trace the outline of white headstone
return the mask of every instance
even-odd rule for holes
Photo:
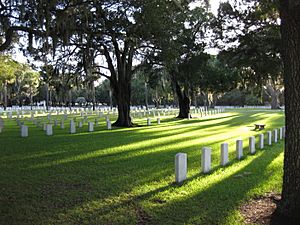
[[[250,154],[255,154],[255,138],[256,137],[252,136],[250,137],[249,138],[249,148]]]
[[[176,183],[180,183],[187,179],[187,154],[185,153],[177,153],[175,156],[175,179]]]
[[[45,123],[43,123],[43,130],[46,131],[47,124]]]
[[[147,118],[147,125],[150,126],[151,124],[151,119],[149,118]]]
[[[22,125],[21,128],[21,137],[28,137],[28,126]]]
[[[88,122],[88,132],[93,132],[94,130],[94,123],[92,122]]]
[[[64,120],[61,120],[60,124],[60,128],[63,129],[65,128]]]
[[[159,126],[160,122],[160,118],[157,118],[157,123]]]
[[[274,142],[277,143],[278,141],[278,130],[276,129],[274,129]]]
[[[262,149],[264,148],[264,134],[260,134],[259,137],[259,148]]]
[[[113,129],[111,128],[111,124],[110,120],[108,120],[106,121],[107,129],[109,130]]]
[[[279,128],[279,138],[280,140],[283,139],[283,128],[281,128],[283,127]]]
[[[211,166],[211,148],[207,147],[203,147],[202,149],[201,160],[201,165],[202,171],[203,173],[207,173],[210,172]]]
[[[243,156],[243,140],[237,140],[236,143],[236,157],[239,161]]]
[[[267,132],[268,140],[268,145],[272,145],[272,132],[270,131]]]
[[[52,124],[47,124],[46,127],[46,135],[49,136],[53,135],[53,131]]]
[[[228,143],[222,143],[221,146],[221,157],[220,164],[221,166],[225,166],[228,162],[229,161],[228,158]]]
[[[83,124],[82,121],[79,121],[78,123],[78,127],[81,128],[82,128]]]
[[[70,133],[72,134],[76,133],[76,128],[75,123],[72,119],[70,122]]]

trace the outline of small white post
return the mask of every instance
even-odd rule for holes
[[[175,156],[175,181],[176,183],[180,183],[187,179],[187,154],[185,153],[177,153]]]
[[[72,134],[76,133],[76,129],[75,122],[72,120],[70,120],[70,134]]]
[[[255,138],[256,137],[252,136],[250,137],[249,138],[249,148],[250,154],[255,154]]]
[[[279,139],[282,140],[283,138],[283,128],[281,126],[279,129]]]
[[[108,131],[109,130],[111,130],[111,124],[110,120],[107,120],[106,123]]]
[[[243,156],[243,140],[237,140],[236,143],[236,157],[239,161]]]
[[[160,122],[160,118],[157,118],[157,123],[159,126]]]
[[[46,135],[48,136],[52,136],[53,134],[52,124],[47,124],[46,127]]]
[[[88,132],[93,132],[94,130],[94,123],[92,122],[88,122]]]
[[[278,130],[276,129],[274,129],[274,143],[277,143],[278,141]]]
[[[63,129],[65,128],[64,120],[61,120],[60,124],[60,128]]]
[[[151,124],[151,119],[149,118],[147,118],[147,125],[150,126]]]
[[[268,145],[272,145],[272,132],[270,131],[267,132],[268,138]]]
[[[21,137],[28,137],[28,126],[22,125],[21,126]]]
[[[260,134],[259,137],[259,148],[262,149],[264,148],[264,134]]]
[[[228,143],[222,143],[221,146],[221,163],[220,161],[221,166],[226,166],[226,164],[227,164],[229,160],[228,159]]]
[[[43,123],[43,131],[46,131],[47,125],[46,123]]]
[[[201,159],[201,163],[202,171],[203,173],[207,173],[210,172],[211,166],[211,148],[207,147],[203,147],[202,150]]]

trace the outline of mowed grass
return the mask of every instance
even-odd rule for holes
[[[257,150],[256,155],[250,155],[248,148],[248,137],[262,133],[284,125],[284,115],[281,111],[261,110],[230,110],[224,113],[204,118],[194,118],[190,120],[180,120],[170,117],[163,117],[159,126],[153,120],[151,127],[146,126],[146,119],[138,119],[134,121],[143,126],[127,129],[114,129],[110,131],[105,129],[104,118],[99,120],[100,124],[93,133],[88,133],[86,124],[74,134],[68,134],[68,125],[63,131],[58,127],[54,127],[54,136],[46,136],[42,129],[35,126],[29,121],[24,121],[29,127],[29,138],[21,138],[19,128],[14,120],[4,119],[5,127],[0,136],[0,224],[103,224],[243,224],[243,219],[239,212],[239,206],[254,197],[269,192],[280,192],[282,183],[283,141],[271,146],[266,146],[264,150]],[[174,157],[177,152],[188,153],[188,180],[181,185],[174,184]],[[212,172],[205,175],[200,172],[201,148],[205,146],[212,147]],[[219,167],[220,147],[222,142],[229,142],[230,164],[226,167]],[[244,141],[244,158],[240,161],[235,160],[235,140],[242,137]],[[266,123],[266,130],[253,132],[253,123]]]

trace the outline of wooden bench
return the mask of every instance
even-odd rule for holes
[[[254,124],[255,128],[254,130],[258,130],[257,129],[261,130],[265,129],[265,126],[267,125],[263,124]]]

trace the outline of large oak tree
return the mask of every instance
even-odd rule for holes
[[[285,103],[286,119],[286,137],[284,157],[284,172],[283,183],[282,198],[278,212],[285,216],[300,220],[300,141],[300,81],[300,5],[300,0],[281,0],[280,3],[281,24],[282,46],[282,56],[284,64]]]

